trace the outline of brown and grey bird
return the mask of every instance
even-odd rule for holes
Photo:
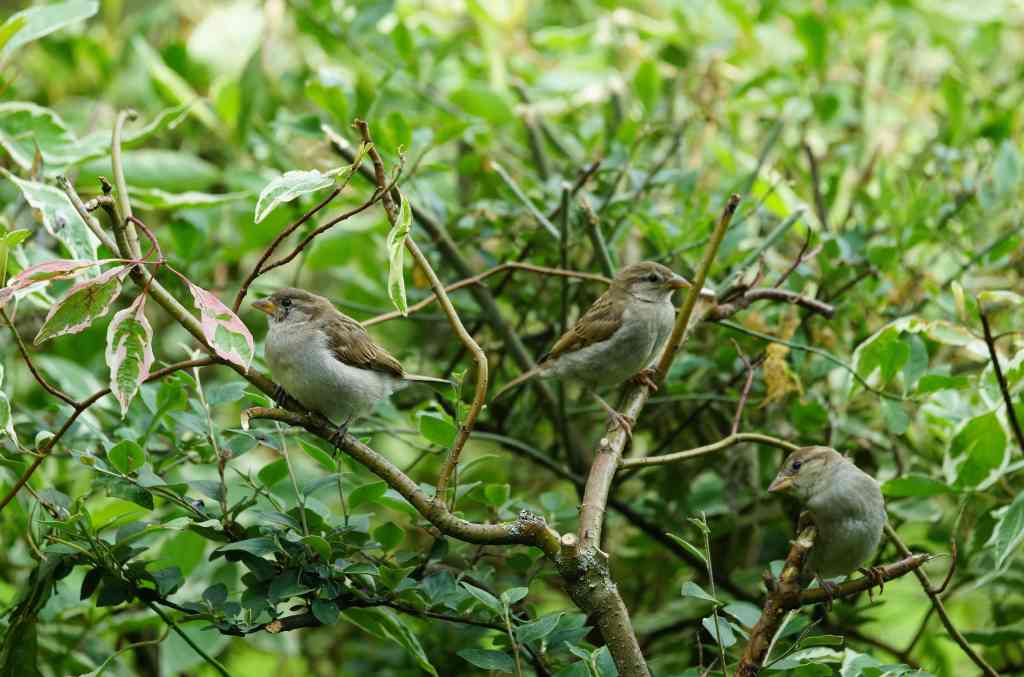
[[[856,570],[873,557],[880,541],[886,519],[884,500],[877,481],[861,470],[847,458],[831,448],[822,445],[799,448],[788,456],[767,491],[791,494],[805,507],[816,528],[817,534],[805,564],[806,579],[816,578],[830,596],[832,587],[825,579],[843,576]],[[875,571],[860,569],[867,576],[878,577]]]
[[[508,383],[491,400],[496,400],[509,390],[534,377],[551,378],[581,382],[592,391],[595,387],[615,385],[634,378],[656,389],[652,367],[671,332],[675,321],[675,309],[670,298],[675,290],[691,286],[687,280],[658,262],[646,261],[625,267],[618,272],[610,286],[563,336],[538,361],[537,366]],[[594,392],[595,397],[617,423],[630,433],[632,421],[617,412]]]
[[[283,288],[266,298],[252,302],[253,307],[269,315],[269,330],[265,343],[265,357],[272,374],[284,391],[309,410],[323,415],[344,431],[352,420],[369,414],[377,402],[413,382],[450,384],[443,379],[406,373],[397,359],[373,341],[361,323],[337,310],[327,298],[299,289]]]

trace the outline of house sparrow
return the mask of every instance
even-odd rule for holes
[[[628,266],[619,271],[609,287],[562,337],[538,361],[537,366],[513,380],[499,391],[492,400],[496,400],[509,390],[536,376],[580,381],[590,388],[607,385],[616,385],[632,378],[656,390],[652,367],[673,328],[676,312],[671,300],[674,290],[690,286],[688,281],[659,263],[648,261]],[[594,392],[594,396],[615,422],[631,434],[632,421],[615,410]]]
[[[878,483],[835,450],[824,446],[811,446],[799,449],[788,456],[768,491],[791,494],[804,505],[817,530],[815,541],[807,557],[805,569],[807,582],[815,578],[830,597],[834,586],[824,580],[848,574],[857,569],[867,576],[875,578],[877,573],[859,567],[873,556],[879,544],[886,518],[884,502]]]
[[[272,374],[285,391],[310,411],[318,412],[339,426],[338,435],[343,435],[351,420],[369,414],[377,402],[412,382],[451,383],[443,379],[405,373],[397,359],[373,341],[360,323],[337,310],[328,299],[299,289],[285,288],[266,298],[252,302],[252,306],[268,315],[270,328],[265,341],[265,355]]]

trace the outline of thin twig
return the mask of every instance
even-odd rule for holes
[[[812,149],[808,143],[804,141],[803,148],[809,164],[813,197],[818,218],[823,230],[828,231],[829,229],[826,206],[820,185],[820,180],[817,159]]]
[[[223,677],[232,677],[223,665],[214,658],[208,654],[186,633],[180,628],[174,620],[165,614],[153,602],[146,602],[147,606],[155,613],[177,634],[205,661],[216,669]]]
[[[964,652],[987,677],[998,677],[999,673],[990,666],[981,655],[974,650],[953,623],[935,588],[933,588],[927,574],[915,568],[914,573],[921,586],[930,599],[934,608],[951,639],[957,643]],[[888,523],[884,526],[886,534],[904,556],[910,556],[911,552],[899,537],[895,530]]]
[[[504,271],[522,270],[544,275],[567,277],[603,283],[607,285],[611,283],[610,279],[599,274],[552,268],[518,262],[507,262],[473,276],[448,285],[443,288],[446,293],[477,285],[487,278]],[[394,310],[371,318],[361,322],[365,327],[404,317],[402,313]],[[412,314],[428,306],[437,301],[437,296],[433,295],[407,307],[407,314]]]
[[[486,355],[466,329],[448,296],[443,285],[425,256],[410,235],[405,237],[405,246],[428,279],[436,297],[456,334],[462,343],[473,356],[476,366],[476,384],[473,402],[461,423],[455,440],[441,468],[436,486],[435,499],[438,504],[443,504],[449,482],[458,464],[461,452],[469,438],[476,420],[485,403],[488,384],[488,365]],[[378,192],[384,195],[384,203],[390,223],[394,224],[398,217],[391,199],[382,159],[373,143],[368,126],[364,121],[356,120],[355,124],[368,148],[368,154],[374,166]]]
[[[982,325],[985,340],[998,384],[1006,409],[1007,416],[1019,446],[1024,450],[1024,433],[1021,428],[1005,376],[1002,369],[991,330],[989,320],[982,307],[982,302],[978,299],[979,315]]]
[[[587,232],[597,256],[598,261],[604,274],[609,277],[614,277],[615,268],[603,234],[600,225],[600,219],[591,206],[585,195],[579,195],[579,202],[583,215],[583,219],[587,226]]]
[[[23,486],[27,483],[55,446],[81,414],[91,407],[95,402],[111,392],[109,387],[98,391],[81,402],[76,404],[73,411],[54,435],[46,441],[45,446],[39,450],[32,464],[27,468],[0,502],[0,513],[11,502]],[[144,382],[156,380],[173,372],[198,366],[220,363],[220,358],[211,357],[197,360],[189,360],[177,363],[152,373],[146,378]]]
[[[0,314],[10,329],[15,338],[17,345],[22,356],[31,373],[37,382],[49,393],[73,407],[78,407],[79,403],[68,395],[48,382],[37,369],[34,364],[18,331],[4,309],[0,308]]]
[[[503,166],[491,159],[486,165],[499,175],[499,176],[542,227],[550,233],[557,240],[561,238],[557,228],[536,206],[508,173]]]
[[[731,435],[737,435],[742,419],[742,415],[753,383],[754,373],[754,368],[751,362],[744,353],[736,341],[732,340],[737,352],[747,371],[747,377],[741,392],[740,398],[735,412],[731,428]]]
[[[792,452],[800,448],[800,446],[782,439],[758,433],[734,433],[713,443],[695,448],[663,455],[631,458],[623,459],[619,465],[619,469],[649,467],[668,464],[712,453],[743,443],[751,443],[764,444]]]
[[[118,114],[113,131],[111,157],[113,174],[116,193],[114,206],[121,222],[116,225],[117,229],[124,231],[128,247],[127,255],[139,260],[141,252],[139,247],[138,236],[134,226],[128,219],[133,216],[123,165],[121,142],[124,124],[137,118],[137,112],[130,110],[125,110]]]
[[[237,294],[232,307],[233,311],[238,312],[251,284],[263,271],[263,266],[283,240],[331,202],[341,193],[343,186],[338,186],[325,198],[319,203],[310,209],[297,220],[282,230],[278,234],[269,245],[243,282]]]

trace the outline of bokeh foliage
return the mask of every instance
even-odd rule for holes
[[[701,325],[638,425],[632,454],[664,453],[713,441],[728,433],[744,372],[737,350],[761,359],[743,429],[839,448],[883,482],[892,522],[916,549],[960,553],[946,604],[969,640],[1004,674],[1024,671],[1022,459],[981,333],[980,311],[990,316],[1012,399],[1024,415],[1020,296],[983,294],[1020,287],[1024,12],[1009,0],[663,1],[482,1],[104,2],[62,4],[68,26],[30,43],[2,48],[0,228],[10,232],[0,258],[10,276],[37,262],[91,253],[19,181],[46,184],[66,172],[84,196],[99,194],[98,176],[110,176],[109,135],[118,109],[135,108],[143,119],[129,128],[125,166],[134,204],[177,269],[227,302],[273,236],[324,195],[310,193],[254,219],[258,195],[280,173],[342,168],[325,127],[356,143],[350,120],[367,119],[386,162],[405,161],[400,187],[415,205],[438,217],[478,272],[509,259],[559,267],[562,249],[532,211],[549,212],[586,167],[603,160],[582,191],[598,215],[614,263],[657,257],[685,275],[693,271],[718,210],[732,191],[745,197],[711,275],[716,289],[763,266],[767,281],[787,271],[807,240],[815,256],[799,266],[784,286],[836,304],[834,318],[812,317],[792,306],[760,304],[724,324]],[[8,643],[37,654],[41,674],[87,674],[127,644],[160,639],[166,628],[130,586],[142,586],[208,616],[182,628],[237,675],[481,674],[511,668],[506,624],[553,675],[610,674],[607,655],[537,549],[478,547],[434,537],[405,502],[369,472],[297,432],[262,424],[242,429],[239,411],[267,401],[227,368],[215,367],[144,385],[123,419],[117,401],[106,397],[85,413],[3,517],[0,592]],[[718,652],[706,625],[708,577],[679,559],[657,535],[669,532],[702,543],[691,518],[706,514],[718,591],[739,649],[758,611],[761,571],[786,552],[794,509],[763,493],[780,460],[779,450],[741,446],[717,455],[626,476],[613,495],[649,528],[611,509],[604,549],[653,669],[664,675],[697,674]],[[485,411],[459,473],[459,509],[474,520],[511,519],[523,508],[542,514],[560,532],[574,528],[578,498],[574,485],[530,455],[573,472],[560,435],[531,392]],[[812,646],[790,657],[792,674],[878,675],[878,664],[915,664],[936,675],[970,675],[975,668],[947,637],[915,579],[906,576],[871,602],[866,596],[800,617],[789,632],[846,637],[844,646]],[[390,310],[385,214],[373,208],[319,237],[298,260],[257,281],[256,294],[290,283],[317,290],[359,320]],[[398,395],[357,428],[421,483],[432,483],[451,436],[455,395],[415,389]],[[4,493],[70,410],[37,386],[3,326],[0,412]],[[536,356],[602,290],[590,283],[560,281],[519,272],[496,289],[503,313]],[[469,360],[436,308],[370,330],[414,372],[471,372]],[[106,385],[106,318],[80,334],[55,338],[32,350],[33,361],[52,382],[78,400]],[[216,674],[174,633],[113,660],[104,674]],[[487,351],[496,385],[520,372],[468,293],[453,293],[459,312]],[[323,627],[236,638],[277,604],[284,613],[304,597]],[[601,272],[586,218],[574,200],[567,224],[569,267]],[[152,308],[157,365],[188,358],[196,346],[179,326]],[[15,326],[31,340],[63,287],[20,297]],[[603,428],[603,414],[567,387],[565,405],[573,426],[591,445]],[[323,601],[352,587],[393,605],[339,610]],[[459,278],[429,239],[414,231],[446,283]],[[356,177],[333,208],[362,204],[372,187]],[[257,367],[262,366],[263,317],[243,306],[242,317],[257,338]],[[429,296],[427,280],[408,274],[410,301]],[[236,511],[238,534],[220,532],[223,505]],[[185,302],[190,294],[182,281],[164,273],[160,279]],[[41,551],[65,558],[62,570],[36,566]],[[478,622],[478,626],[428,618],[426,611]],[[228,451],[224,496],[217,462]],[[941,581],[950,560],[927,567]]]

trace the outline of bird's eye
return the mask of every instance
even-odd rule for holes
[[[793,471],[798,471],[802,465],[802,461],[797,460],[793,462],[791,467]]]
[[[292,302],[290,298],[283,298],[281,302],[282,307],[289,308],[292,304]]]
[[[659,281],[660,279],[659,275],[655,273],[650,273],[645,279],[649,282],[655,283]]]

